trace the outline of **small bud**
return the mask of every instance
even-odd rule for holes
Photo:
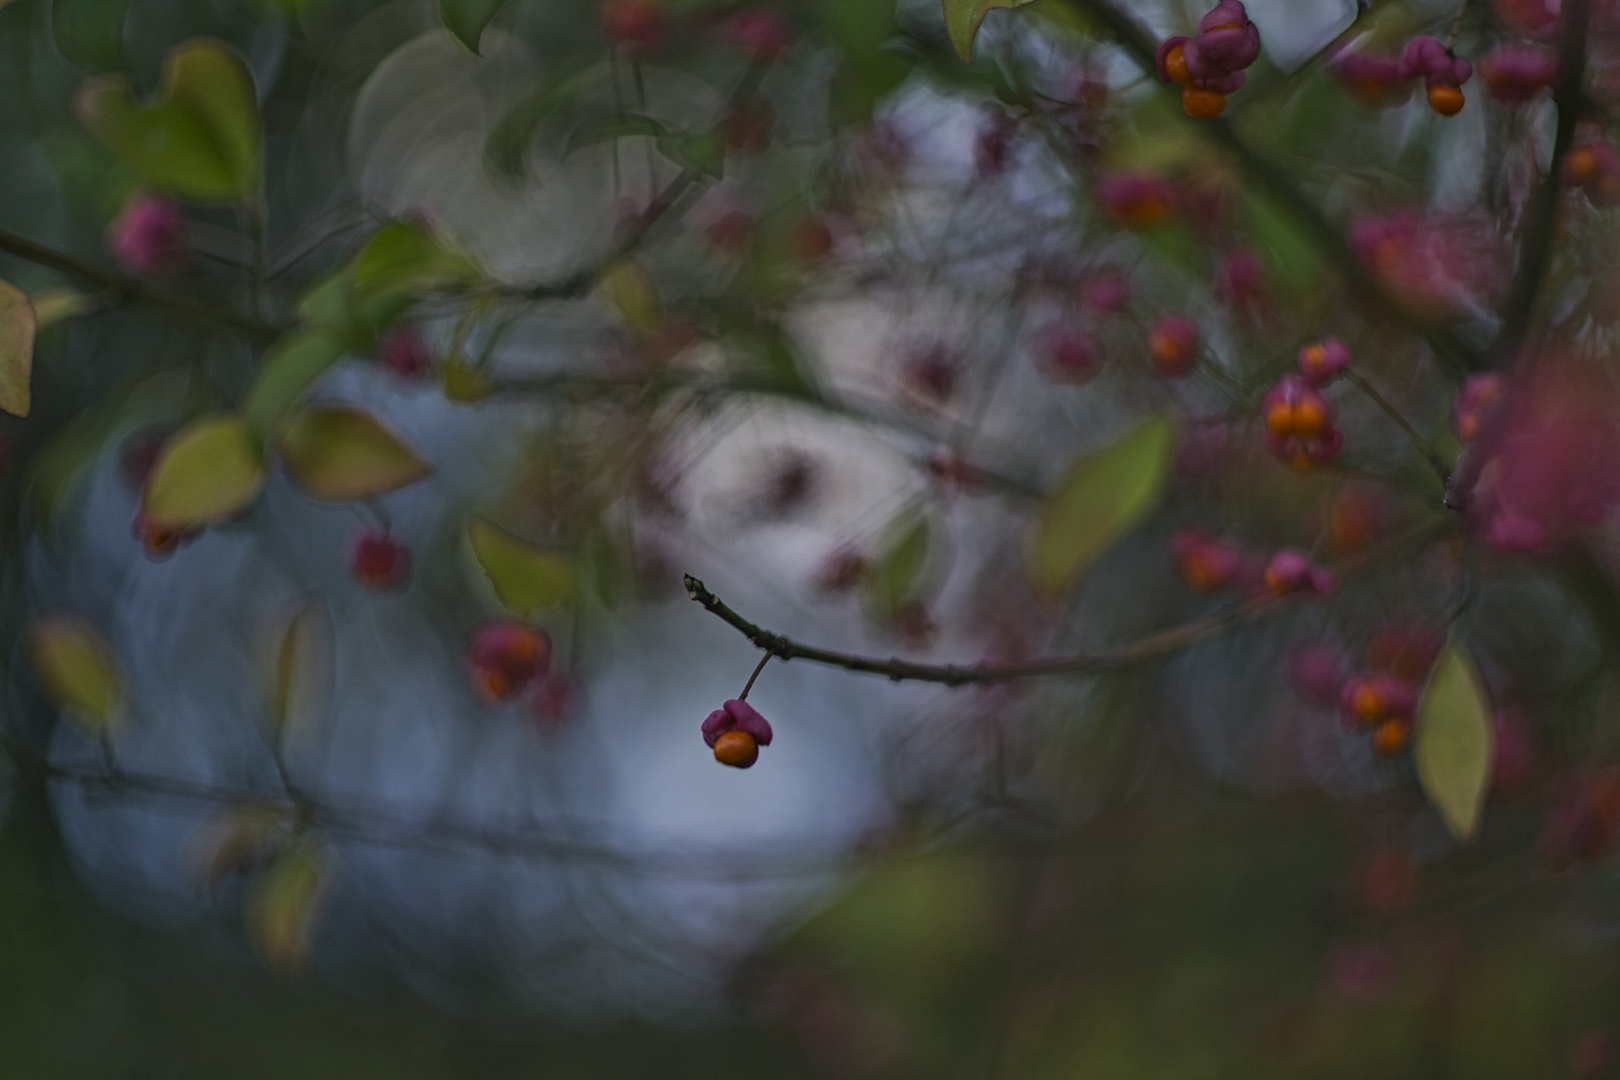
[[[1174,194],[1169,185],[1157,178],[1141,174],[1128,173],[1110,175],[1099,178],[1095,186],[1096,195],[1110,215],[1122,226],[1135,230],[1145,229],[1163,223],[1174,209]]]
[[[387,532],[365,530],[357,536],[351,549],[350,571],[357,580],[372,589],[381,590],[395,589],[404,585],[409,577],[411,559],[409,547],[391,538]]]
[[[1096,374],[1100,361],[1098,346],[1091,337],[1079,328],[1059,323],[1046,328],[1040,336],[1040,350],[1038,354],[1038,364],[1043,375],[1052,382],[1067,385],[1079,385],[1088,381]]]
[[[1090,275],[1081,284],[1079,291],[1079,300],[1082,306],[1099,311],[1114,313],[1121,311],[1127,307],[1130,301],[1130,282],[1118,271],[1106,269]]]
[[[740,10],[726,22],[726,29],[733,40],[760,59],[774,59],[786,51],[793,44],[793,34],[786,21],[776,10],[764,5]]]
[[[183,272],[191,261],[191,247],[183,214],[178,204],[162,197],[141,192],[132,196],[109,226],[107,244],[115,258],[127,269],[137,274],[157,277],[172,276]]]

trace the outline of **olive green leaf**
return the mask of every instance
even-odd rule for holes
[[[266,480],[263,458],[242,414],[229,412],[205,415],[182,428],[165,445],[154,466],[144,494],[144,513],[154,525],[172,529],[192,527],[236,513],[256,500]]]
[[[1034,584],[1048,598],[1058,597],[1104,551],[1139,522],[1157,505],[1168,477],[1175,441],[1174,425],[1165,417],[1155,417],[1139,425],[1109,446],[1080,458],[1067,469],[1047,498],[1034,529],[1028,550],[1027,565]]]

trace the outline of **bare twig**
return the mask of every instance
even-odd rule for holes
[[[1405,416],[1364,377],[1354,370],[1345,370],[1344,377],[1365,394],[1403,430],[1415,448],[1422,454],[1437,477],[1443,489],[1448,485],[1450,472],[1436,451],[1424,440]]]
[[[1117,670],[1177,652],[1237,625],[1292,607],[1304,594],[1255,597],[1178,626],[1159,631],[1113,649],[1023,661],[941,665],[857,655],[804,644],[751,623],[712,593],[703,583],[688,573],[683,579],[690,598],[743,635],[757,647],[785,661],[798,659],[851,671],[885,676],[894,681],[932,682],[954,687],[969,684],[988,684],[1042,676],[1088,674]],[[1334,569],[1342,579],[1372,564],[1390,552],[1433,534],[1439,526],[1431,522],[1360,556],[1345,561]]]
[[[0,229],[0,250],[68,276],[104,294],[111,300],[136,302],[168,311],[181,317],[230,329],[264,341],[279,336],[280,329],[257,317],[216,302],[164,291],[137,280],[103,269],[85,261],[7,230]]]
[[[1502,314],[1502,329],[1491,352],[1491,366],[1502,367],[1510,363],[1528,335],[1538,294],[1552,248],[1562,187],[1562,163],[1573,143],[1576,126],[1587,102],[1584,87],[1586,59],[1586,35],[1589,11],[1588,0],[1565,0],[1560,11],[1564,29],[1560,47],[1560,81],[1553,94],[1558,116],[1549,166],[1536,191],[1523,228],[1518,265]]]

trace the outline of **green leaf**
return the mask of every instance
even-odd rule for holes
[[[295,974],[307,965],[313,935],[314,917],[320,896],[326,861],[323,853],[306,841],[281,852],[257,877],[244,909],[246,928],[255,948],[270,968],[282,974]]]
[[[1027,563],[1033,583],[1045,595],[1055,600],[1104,551],[1154,509],[1161,496],[1172,460],[1175,438],[1173,425],[1167,418],[1157,417],[1146,421],[1104,449],[1077,459],[1063,474],[1044,504],[1029,545]]]
[[[361,296],[377,296],[398,291],[418,291],[462,285],[478,277],[477,267],[467,256],[450,248],[438,235],[421,221],[399,220],[387,223],[372,234],[349,267],[353,287]]]
[[[166,444],[154,466],[144,494],[144,513],[153,524],[170,529],[189,528],[236,513],[256,500],[266,479],[262,457],[244,416],[236,413],[218,413],[201,417],[183,428]]]
[[[974,43],[983,20],[990,10],[1016,8],[1031,2],[1031,0],[943,0],[943,9],[947,32],[958,55],[965,61],[972,62]]]
[[[338,501],[369,498],[412,484],[431,474],[433,469],[373,416],[351,408],[322,406],[304,409],[289,418],[276,441],[291,478],[308,493],[322,499]]]
[[[30,390],[36,320],[35,310],[27,295],[8,282],[0,281],[0,409],[20,417],[26,417],[30,410]]]
[[[492,396],[497,392],[497,388],[481,369],[464,358],[453,358],[442,365],[440,372],[444,396],[449,400],[461,403],[473,403]]]
[[[544,125],[567,105],[576,99],[587,79],[600,71],[600,65],[577,58],[573,63],[564,64],[558,71],[542,79],[513,105],[494,127],[485,143],[485,158],[496,171],[511,179],[522,179],[526,172],[525,164],[529,148]]]
[[[884,619],[892,619],[905,601],[916,599],[933,545],[933,530],[929,518],[922,513],[908,512],[891,524],[882,543],[869,580],[868,599],[874,613]]]
[[[171,50],[164,63],[159,98],[150,105],[136,104],[127,78],[109,75],[87,81],[74,102],[79,119],[118,157],[154,188],[203,202],[226,202],[246,198],[259,189],[262,167],[262,132],[253,80],[241,58],[225,44],[209,39],[196,39]]]
[[[53,0],[51,7],[52,33],[57,46],[66,57],[81,68],[102,72],[122,70],[126,65],[123,37],[130,0]]]
[[[484,30],[503,4],[505,0],[439,0],[439,10],[442,23],[464,46],[476,54],[480,53],[479,44]]]
[[[25,635],[25,648],[30,664],[46,693],[57,706],[80,721],[92,732],[103,735],[110,731],[120,716],[123,699],[123,683],[120,666],[108,642],[88,619],[72,613],[57,613],[40,617],[31,624]]]
[[[262,446],[271,438],[288,409],[342,357],[345,347],[330,334],[317,330],[304,330],[285,335],[272,346],[261,360],[255,380],[248,393],[244,407],[250,428],[257,442]]]
[[[1472,659],[1464,649],[1453,642],[1444,649],[1436,661],[1422,695],[1415,720],[1413,757],[1421,787],[1455,837],[1466,841],[1476,830],[1491,776],[1494,738],[1488,697]]]
[[[579,572],[574,560],[567,555],[523,540],[482,518],[475,518],[467,525],[467,537],[474,555],[502,605],[516,614],[525,615],[566,604],[575,597],[579,584]]]

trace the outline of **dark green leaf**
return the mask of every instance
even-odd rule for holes
[[[598,65],[581,61],[563,66],[560,71],[543,79],[513,105],[492,130],[485,144],[485,158],[496,171],[510,179],[521,179],[525,174],[525,163],[529,147],[545,124],[577,97],[587,78],[598,71]]]
[[[439,0],[439,9],[441,20],[447,29],[465,46],[474,53],[480,53],[479,44],[484,30],[503,4],[505,0]]]
[[[100,72],[120,71],[126,67],[123,37],[130,0],[54,0],[51,6],[52,31],[57,46],[68,59],[82,68]]]

